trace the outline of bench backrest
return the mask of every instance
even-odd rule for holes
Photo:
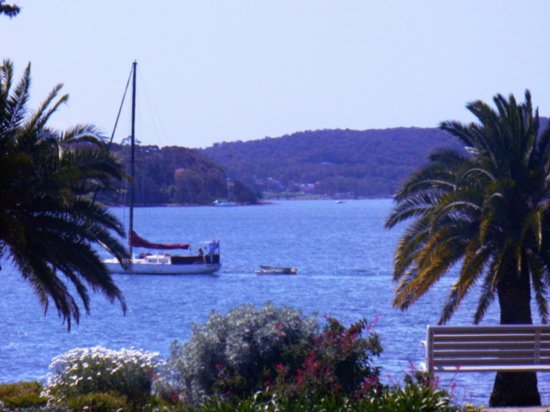
[[[537,371],[550,370],[550,326],[542,325],[501,325],[497,326],[428,326],[426,352],[426,362],[429,372],[458,371]]]

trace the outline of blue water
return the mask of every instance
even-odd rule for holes
[[[333,201],[292,201],[276,202],[270,205],[226,208],[205,207],[141,208],[136,210],[136,230],[145,237],[160,241],[197,241],[221,239],[223,269],[216,276],[139,276],[115,275],[116,282],[123,292],[130,310],[123,317],[119,306],[110,304],[99,295],[93,296],[92,312],[68,333],[53,309],[44,315],[31,289],[14,270],[4,263],[0,276],[0,383],[30,379],[45,379],[50,358],[75,347],[102,345],[110,348],[135,347],[168,355],[172,340],[186,341],[190,336],[192,324],[205,322],[211,310],[225,312],[238,305],[251,303],[261,305],[267,302],[297,307],[307,314],[330,315],[348,324],[364,317],[370,320],[378,319],[374,330],[380,334],[384,351],[375,364],[382,365],[385,382],[398,383],[411,364],[417,366],[425,359],[421,342],[425,337],[426,325],[436,323],[442,303],[452,281],[452,275],[445,278],[407,312],[396,311],[391,305],[393,285],[391,275],[393,253],[403,227],[388,231],[382,227],[393,203],[389,200],[358,200],[337,204]],[[494,375],[474,374],[441,375],[443,385],[453,389],[456,398],[461,402],[487,403]],[[298,276],[258,276],[253,272],[261,264],[298,267]],[[453,319],[451,324],[470,324],[477,295],[473,294]],[[539,386],[545,402],[550,402],[549,379],[539,374]],[[497,307],[492,307],[484,323],[497,323]],[[115,213],[124,218],[124,209],[114,209]]]

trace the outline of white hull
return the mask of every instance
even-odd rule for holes
[[[256,274],[261,275],[295,275],[297,274],[297,270],[296,268],[286,267],[278,267],[264,266],[260,266],[260,269],[256,271]]]
[[[104,261],[105,264],[110,273],[145,275],[175,275],[198,274],[213,274],[221,268],[221,264],[217,263],[199,263],[177,264],[173,264],[169,262],[149,262],[142,259],[132,259],[132,265],[126,270],[122,268],[122,267],[116,259],[109,259]]]

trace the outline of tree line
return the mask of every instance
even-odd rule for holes
[[[418,128],[396,128],[392,129],[358,131],[356,130],[324,130],[299,132],[277,138],[265,138],[261,140],[242,142],[223,142],[202,150],[203,154],[216,163],[225,168],[230,175],[234,176],[257,191],[267,193],[302,192],[335,197],[388,197],[392,195],[407,176],[427,161],[428,153],[438,147],[458,147],[450,134],[438,129]]]
[[[256,203],[259,195],[237,180],[228,178],[224,170],[200,154],[197,150],[174,146],[166,147],[144,145],[135,147],[135,176],[134,180],[135,200],[137,205],[194,204],[210,204],[217,199],[228,199],[237,203],[248,204]],[[116,183],[117,190],[103,195],[102,200],[111,204],[123,205],[128,203],[128,189],[130,181]],[[110,149],[128,172],[130,152],[128,145],[113,144]]]

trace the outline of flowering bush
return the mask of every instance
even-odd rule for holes
[[[290,308],[278,308],[268,305],[260,310],[252,306],[237,307],[225,316],[213,312],[204,326],[195,326],[192,338],[185,344],[173,343],[170,362],[177,382],[180,399],[184,402],[196,404],[213,395],[227,399],[249,398],[253,393],[267,389],[283,397],[302,397],[308,394],[345,394],[359,396],[378,387],[378,368],[371,366],[371,359],[381,351],[378,337],[372,333],[365,337],[364,333],[370,329],[366,321],[360,321],[346,328],[330,317],[322,331],[315,317],[305,317],[297,310]]]
[[[381,390],[379,379],[379,368],[372,365],[372,358],[379,355],[382,350],[378,337],[375,333],[364,334],[370,331],[371,325],[365,320],[361,320],[346,328],[334,318],[328,318],[322,332],[316,336],[302,348],[306,356],[302,363],[294,366],[277,365],[277,380],[273,388],[275,392],[286,397],[305,397],[308,393],[314,396],[323,396],[342,395],[360,397]]]
[[[450,404],[447,396],[442,392],[434,392],[426,388],[406,389],[397,388],[393,389],[384,388],[380,394],[358,399],[351,397],[336,395],[320,396],[314,399],[307,397],[283,398],[271,393],[258,393],[251,397],[234,401],[215,398],[207,400],[199,410],[203,412],[280,412],[284,411],[301,412],[481,412],[484,408],[476,408],[470,405],[464,407]]]
[[[435,386],[432,380],[426,379],[426,375],[418,373],[414,375],[405,375],[404,386],[379,386],[376,391],[370,391],[359,396],[351,396],[347,394],[335,392],[330,393],[316,392],[314,397],[311,392],[304,391],[291,397],[283,395],[270,389],[258,392],[244,399],[226,399],[214,398],[208,399],[200,409],[201,412],[279,412],[283,411],[302,412],[325,412],[329,411],[348,412],[479,412],[485,409],[468,404],[463,407],[452,403],[449,394],[445,391]]]
[[[213,311],[204,326],[194,325],[192,338],[185,344],[173,343],[170,364],[173,368],[178,385],[181,399],[185,402],[198,403],[208,396],[215,394],[227,396],[247,396],[264,387],[276,376],[276,364],[292,364],[303,358],[303,353],[294,353],[295,349],[309,342],[319,331],[319,325],[315,317],[305,317],[297,310],[285,307],[279,308],[270,305],[257,309],[253,306],[248,305],[235,308],[224,316]]]
[[[144,352],[132,349],[110,350],[99,346],[90,348],[77,348],[54,358],[49,366],[48,381],[42,395],[47,398],[50,405],[61,404],[72,398],[94,393],[112,393],[122,395],[136,403],[150,396],[153,379],[159,371],[162,365],[158,353]]]

